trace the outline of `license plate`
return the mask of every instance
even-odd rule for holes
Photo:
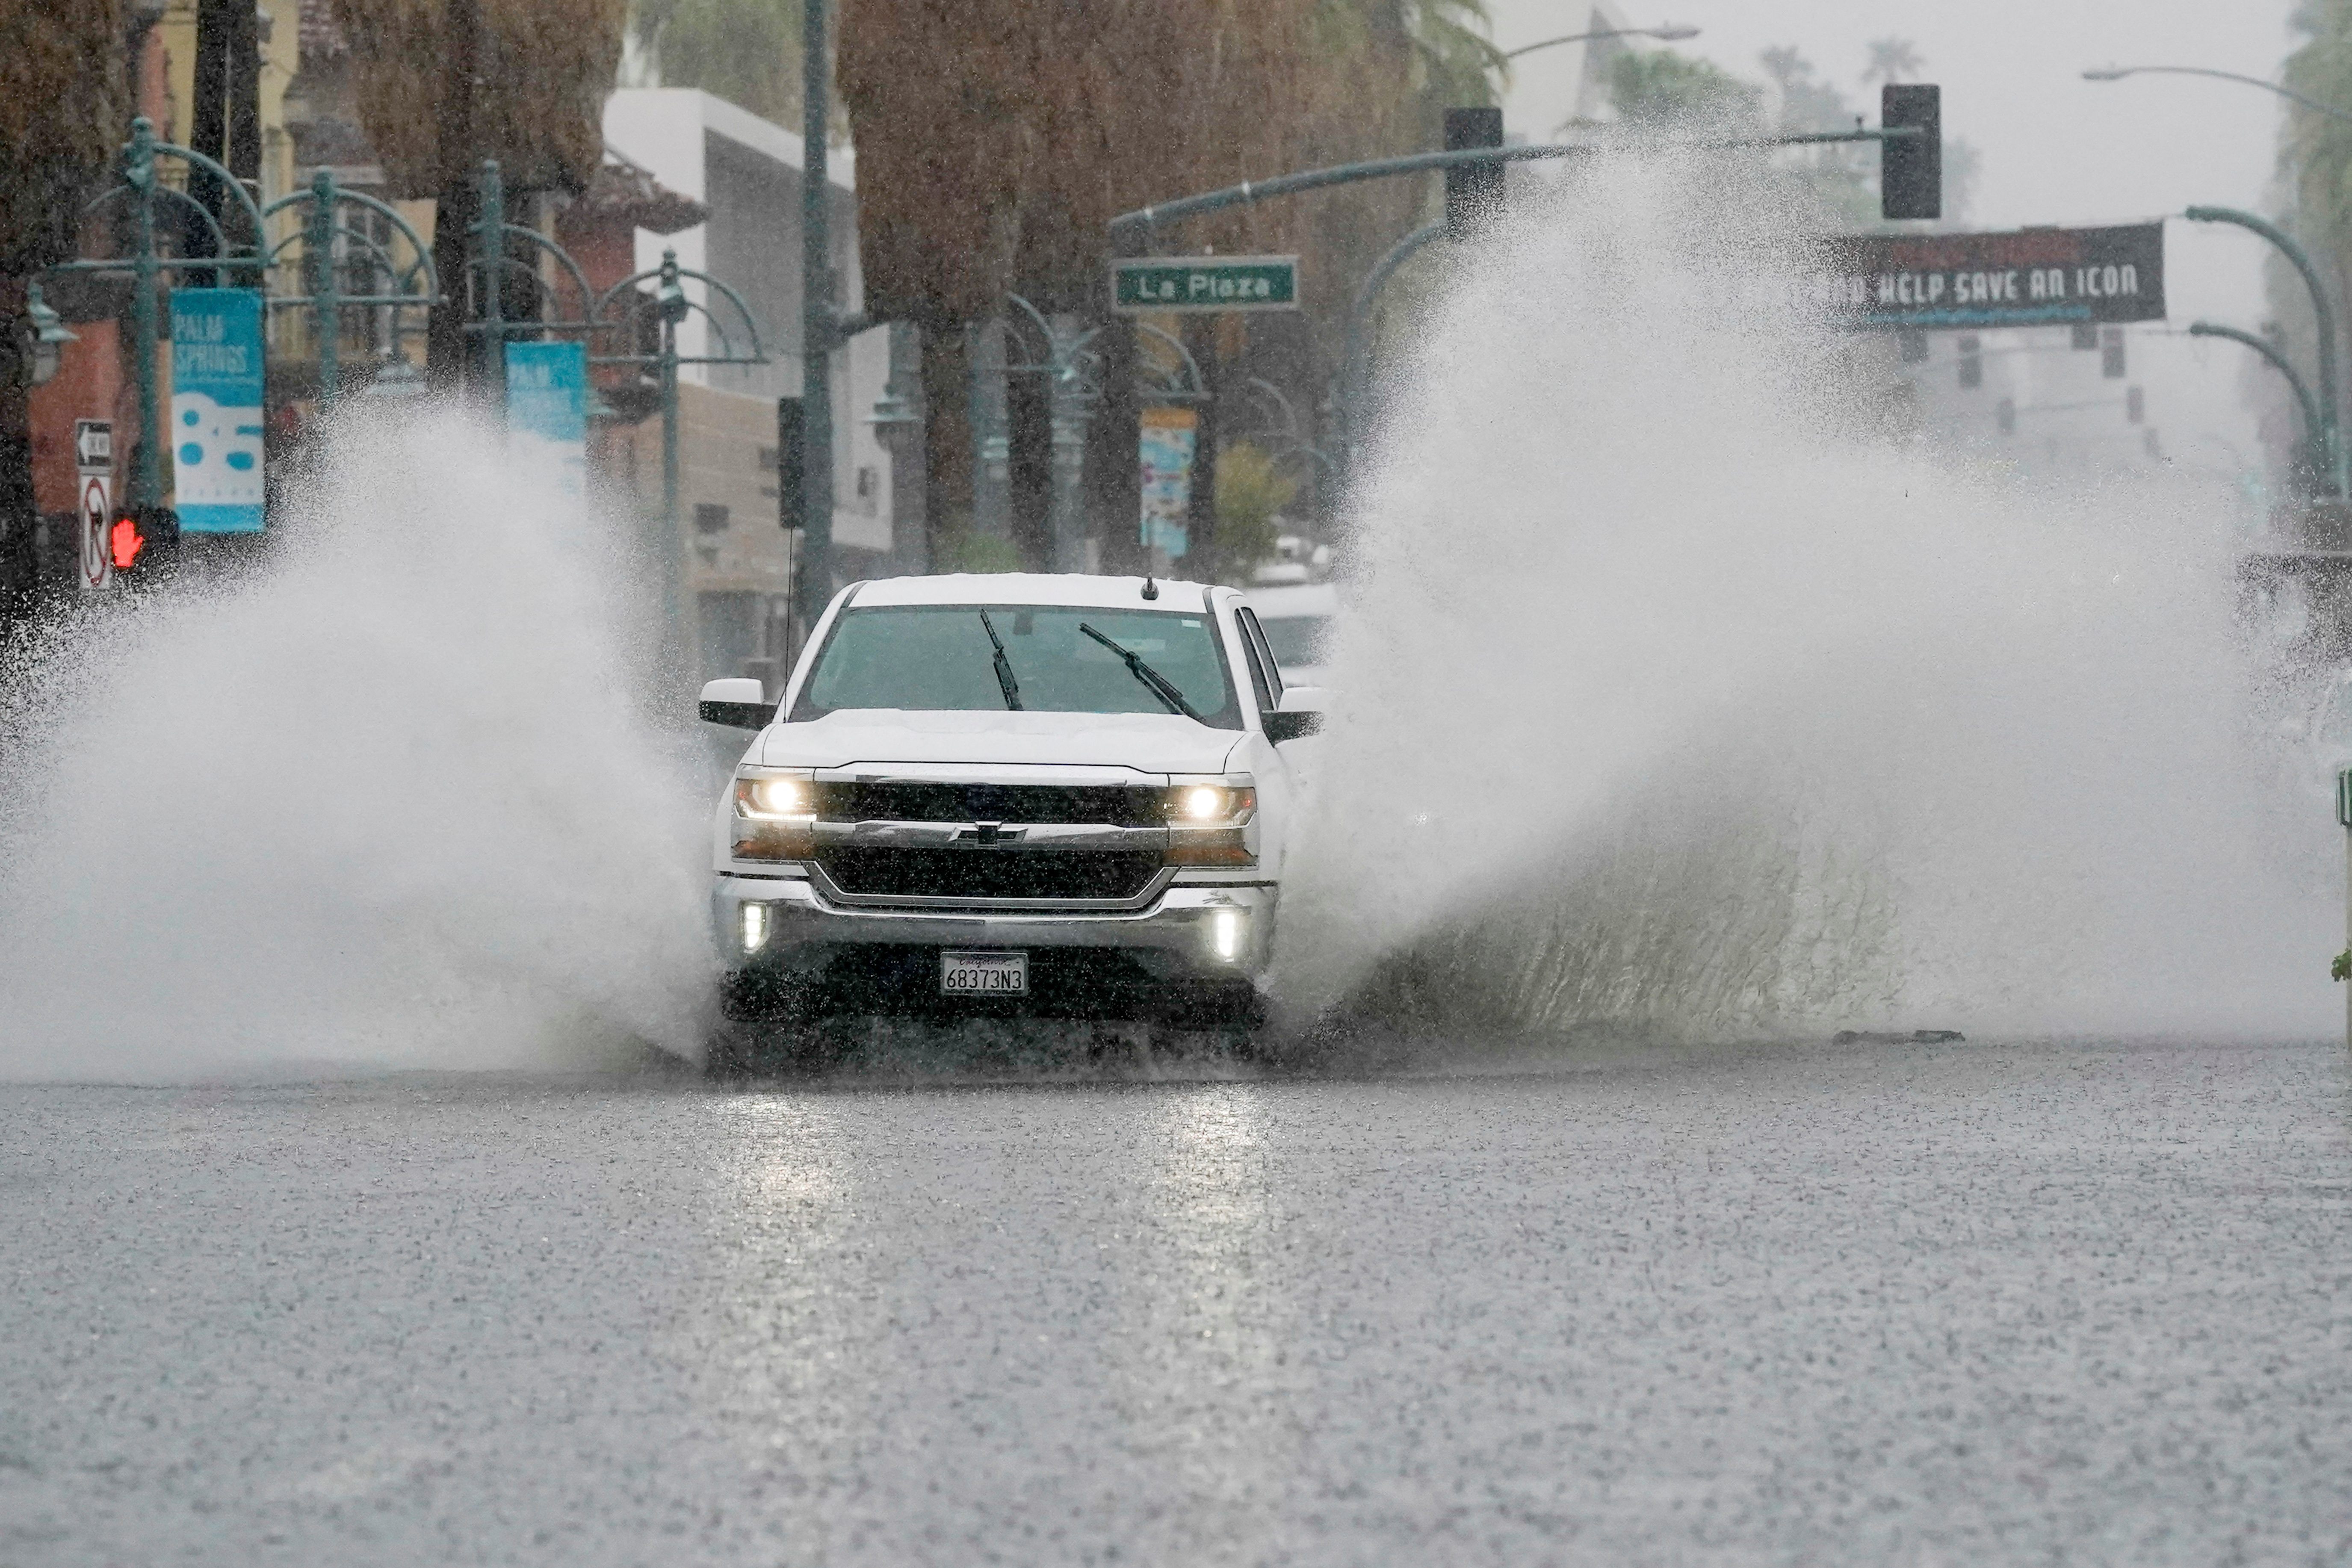
[[[1026,952],[945,952],[941,953],[940,989],[943,995],[1017,996],[1028,994]]]

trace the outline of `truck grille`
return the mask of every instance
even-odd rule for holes
[[[1016,849],[960,848],[830,848],[820,850],[814,858],[841,892],[854,896],[924,898],[944,900],[1016,899],[1064,900],[1129,900],[1140,895],[1160,868],[1161,856],[1150,851],[1024,851]]]
[[[818,817],[824,821],[993,822],[1014,824],[1067,824],[1154,827],[1167,824],[1164,791],[1150,786],[1060,786],[886,781],[878,782],[820,782],[814,786]]]

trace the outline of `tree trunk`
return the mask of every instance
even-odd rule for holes
[[[1048,515],[1052,488],[1050,391],[1046,377],[1033,372],[1006,376],[1007,428],[1010,438],[1011,540],[1020,552],[1025,570],[1035,572],[1052,571],[1052,537]],[[1013,356],[1026,360],[1029,353],[1016,346]],[[1013,341],[1026,343],[1026,332]]]
[[[472,252],[471,227],[480,217],[474,153],[476,142],[476,88],[479,68],[480,41],[479,0],[447,0],[446,12],[449,62],[439,140],[441,174],[435,217],[434,261],[445,303],[431,309],[428,318],[426,377],[435,390],[462,391],[472,380],[470,346],[464,328],[470,313],[468,265]]]
[[[0,384],[0,669],[5,669],[9,646],[35,616],[40,585],[37,545],[39,520],[35,495],[28,423],[28,396],[12,360]],[[0,342],[20,342],[25,325],[21,315],[22,288],[14,279],[0,281]]]
[[[928,508],[925,519],[927,556],[934,572],[951,569],[951,541],[970,528],[973,503],[973,455],[971,445],[968,405],[969,385],[965,332],[959,322],[942,328],[926,323],[921,333],[924,432],[928,474]]]
[[[238,0],[197,0],[189,143],[194,152],[217,160],[222,156],[228,117],[232,50]],[[220,213],[229,201],[218,179],[201,166],[190,167],[186,193],[203,213],[182,206],[180,252],[188,257],[209,257],[218,253],[204,213]],[[209,288],[215,286],[216,273],[197,268],[183,274],[181,287]]]
[[[1171,569],[1182,576],[1213,584],[1221,565],[1216,546],[1214,498],[1217,465],[1217,395],[1220,373],[1216,351],[1215,317],[1188,316],[1181,336],[1200,370],[1204,395],[1195,405],[1198,418],[1188,521],[1188,556]]]
[[[1089,429],[1086,477],[1094,535],[1101,541],[1102,570],[1112,574],[1140,574],[1148,561],[1139,538],[1140,492],[1135,330],[1129,319],[1118,318],[1095,341],[1104,348],[1102,398]]]

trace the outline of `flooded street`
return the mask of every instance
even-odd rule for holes
[[[835,1078],[722,1091],[690,1077],[430,1076],[212,1089],[0,1089],[0,1563],[2334,1563],[2352,1552],[2352,1092],[2340,1045],[1972,1043],[1605,1052],[1542,1072],[1347,1080],[925,1082]]]

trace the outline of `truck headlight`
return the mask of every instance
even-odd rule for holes
[[[733,785],[737,816],[761,821],[813,816],[814,812],[814,782],[808,775],[763,772],[738,775]]]
[[[766,945],[771,925],[770,905],[755,902],[745,902],[740,906],[740,939],[742,951],[748,955],[759,952]]]
[[[807,771],[793,773],[764,769],[744,769],[735,776],[732,791],[732,856],[740,860],[790,861],[805,858],[814,852],[814,826],[816,809],[814,778]]]
[[[1246,868],[1257,864],[1244,830],[1254,818],[1257,797],[1253,780],[1245,774],[1183,780],[1171,784],[1163,801],[1171,837],[1167,859],[1170,865],[1233,868]]]
[[[1253,785],[1215,782],[1195,782],[1174,784],[1166,792],[1166,813],[1171,825],[1202,826],[1243,824],[1254,815],[1256,796]]]

